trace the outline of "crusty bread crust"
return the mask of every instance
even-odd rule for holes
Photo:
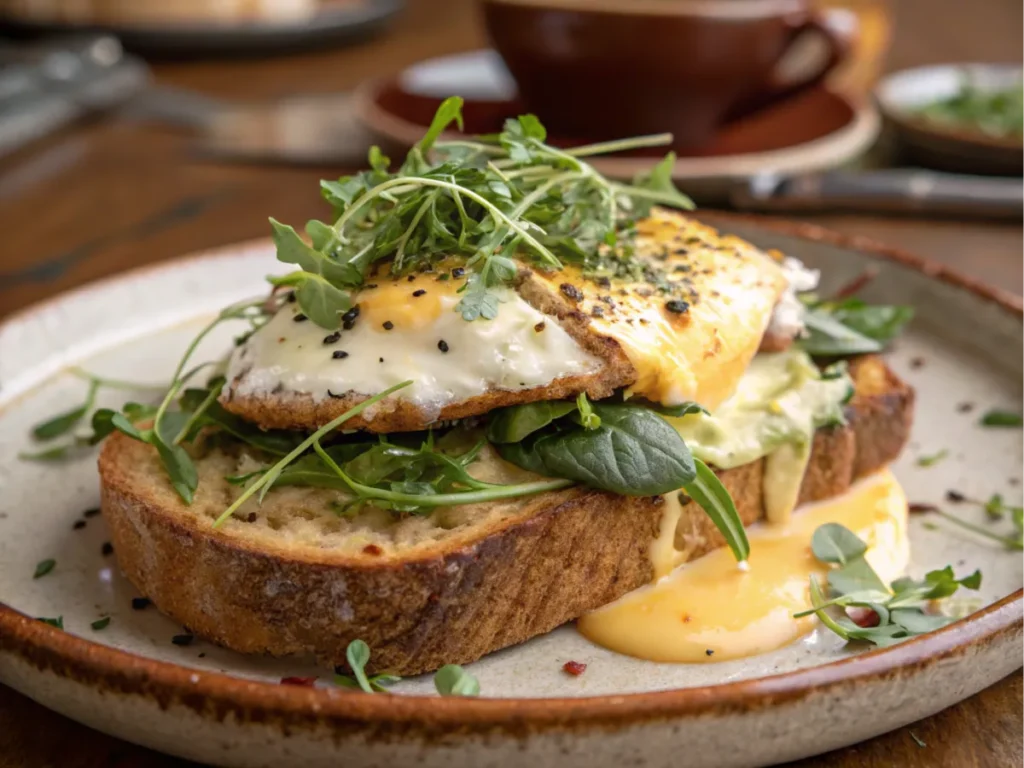
[[[311,654],[327,665],[344,664],[346,645],[359,637],[373,648],[372,669],[406,675],[430,671],[448,663],[464,663],[549,631],[648,582],[653,577],[648,549],[661,521],[661,498],[631,498],[577,488],[522,500],[516,515],[493,520],[442,546],[417,548],[411,557],[330,556],[313,547],[293,549],[259,547],[188,515],[180,501],[170,505],[167,494],[154,494],[138,477],[139,458],[152,449],[117,433],[106,441],[99,461],[103,510],[120,567],[131,582],[161,610],[199,635],[242,653]],[[866,357],[850,366],[858,391],[847,408],[848,425],[818,431],[799,501],[808,502],[842,494],[854,480],[894,461],[909,436],[915,395],[876,357]],[[735,500],[746,526],[763,517],[762,482],[763,460],[718,473]],[[695,558],[725,543],[706,515],[692,502],[685,505],[675,541]]]

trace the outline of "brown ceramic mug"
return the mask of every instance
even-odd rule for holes
[[[559,137],[604,138],[673,131],[677,147],[694,147],[708,140],[723,121],[812,87],[844,60],[849,41],[836,34],[806,0],[484,0],[483,9],[489,36],[517,82],[523,102]],[[788,56],[796,42],[818,37],[825,47],[817,62],[792,65]],[[783,76],[779,65],[799,70]]]

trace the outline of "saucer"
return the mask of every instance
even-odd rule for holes
[[[686,183],[687,191],[705,197],[723,192],[737,181],[765,171],[791,175],[823,171],[846,163],[865,152],[876,139],[881,119],[870,103],[860,103],[820,86],[724,125],[707,145],[694,149],[678,150],[673,179]],[[372,133],[397,146],[409,146],[419,140],[442,99],[453,94],[463,96],[466,134],[490,133],[499,130],[504,119],[526,111],[517,99],[515,83],[494,50],[480,50],[423,61],[392,77],[366,82],[356,91],[354,107],[358,118]],[[662,156],[668,147],[591,159],[592,165],[603,174],[625,179],[649,168],[653,158]],[[583,143],[570,137],[550,137],[553,144],[565,146]]]

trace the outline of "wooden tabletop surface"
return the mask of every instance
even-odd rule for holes
[[[0,161],[0,230],[5,238],[0,254],[0,317],[63,290],[141,264],[174,258],[188,252],[266,235],[269,212],[284,221],[301,221],[322,213],[317,181],[352,169],[245,165],[215,162],[197,156],[183,132],[132,121],[97,121],[61,132]],[[271,99],[296,93],[345,90],[367,77],[393,72],[425,57],[479,47],[483,38],[470,0],[410,0],[408,10],[385,36],[349,49],[262,60],[159,64],[154,68],[158,82],[231,99]],[[931,766],[956,767],[1020,765],[1023,757],[1021,676],[1017,674],[939,715],[858,746],[799,763],[803,767]],[[1021,61],[1021,0],[980,0],[967,6],[960,0],[900,0],[894,4],[896,31],[888,69],[945,61]],[[1005,289],[1022,292],[1022,230],[1021,225],[845,215],[802,217],[840,231],[863,235],[929,256]],[[0,685],[0,768],[51,766],[90,768],[187,765],[81,727]]]

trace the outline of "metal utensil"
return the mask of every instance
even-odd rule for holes
[[[1024,203],[1024,186],[1021,179],[963,175],[911,169],[891,169],[858,172],[838,171],[798,177],[784,177],[774,174],[760,174],[735,187],[729,201],[739,209],[766,211],[814,211],[835,210],[978,218],[1021,220]]]

